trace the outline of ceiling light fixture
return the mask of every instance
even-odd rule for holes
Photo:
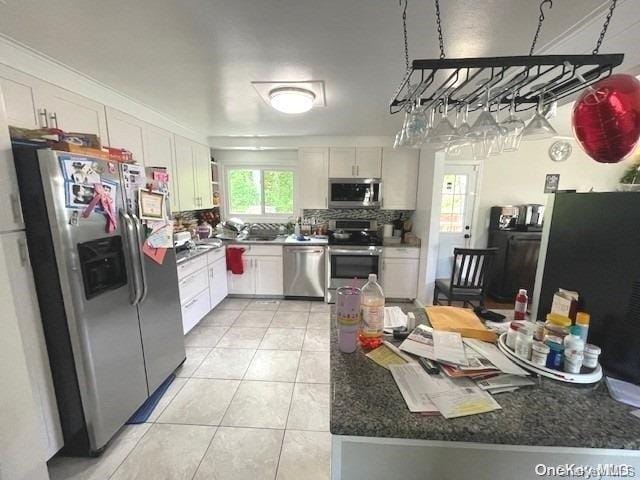
[[[271,106],[278,111],[289,114],[295,114],[307,112],[313,107],[316,96],[312,91],[306,89],[295,87],[280,87],[271,90],[269,93],[269,101]]]

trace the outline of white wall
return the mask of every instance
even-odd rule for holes
[[[594,161],[583,152],[575,141],[570,140],[574,153],[564,162],[554,162],[548,157],[547,150],[554,140],[523,142],[518,152],[503,154],[481,162],[481,179],[479,183],[477,199],[479,203],[477,210],[478,214],[474,221],[474,247],[485,247],[488,239],[488,225],[491,206],[530,203],[546,204],[549,194],[544,194],[545,174],[560,174],[559,188],[563,190],[572,189],[580,191],[609,191],[615,189],[621,176],[628,165],[628,161],[617,164],[601,164]]]

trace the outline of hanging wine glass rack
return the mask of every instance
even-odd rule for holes
[[[595,55],[552,55],[442,59],[414,60],[390,103],[390,114],[406,110],[419,103],[425,108],[436,107],[447,97],[450,106],[469,105],[470,112],[479,109],[486,100],[486,91],[490,91],[489,101],[494,108],[508,108],[515,94],[515,111],[527,110],[536,107],[540,94],[558,100],[576,93],[603,78],[610,76],[614,68],[621,65],[624,54],[599,54]]]

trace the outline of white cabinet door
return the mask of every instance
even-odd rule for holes
[[[279,256],[254,256],[255,282],[255,295],[283,295],[283,258]]]
[[[350,178],[356,176],[356,167],[355,163],[356,157],[356,149],[352,147],[335,147],[329,149],[329,176],[332,178]]]
[[[358,147],[356,150],[356,177],[361,178],[381,178],[382,149],[377,147]]]
[[[172,133],[150,124],[144,124],[144,143],[145,165],[151,167],[161,167],[166,168],[169,175],[170,183],[169,187],[170,191],[171,211],[179,211],[178,190],[175,163],[174,137]]]
[[[109,145],[114,148],[123,148],[132,152],[134,160],[139,164],[146,165],[144,146],[144,133],[145,123],[138,119],[129,115],[106,106],[106,113],[108,124]]]
[[[400,149],[384,148],[382,162],[382,195],[383,201],[382,208],[386,209],[403,210],[415,210],[417,193],[419,157],[419,152],[411,149]]]
[[[3,91],[0,87],[0,202],[3,206],[0,209],[0,232],[5,231],[11,231],[23,229],[24,226],[20,204],[19,192],[7,124],[5,118],[2,96]]]
[[[186,211],[197,209],[195,187],[193,150],[192,146],[193,142],[183,137],[175,135],[174,139],[175,147],[175,160],[177,176],[178,199],[180,211]]]
[[[301,148],[298,153],[299,201],[300,208],[307,209],[323,209],[328,208],[328,184],[329,172],[328,168],[329,148]]]
[[[209,146],[193,143],[194,155],[194,166],[195,186],[197,202],[197,209],[213,208],[212,180],[211,169],[211,156]]]
[[[6,110],[7,122],[9,125],[26,128],[34,129],[45,126],[46,118],[44,111],[38,113],[37,96],[37,87],[41,82],[34,78],[27,75],[4,66],[0,66],[0,89],[3,93]],[[42,116],[38,115],[42,112]]]
[[[228,294],[236,294],[253,295],[255,292],[255,283],[254,258],[243,255],[243,274],[234,274],[230,271],[227,271]]]
[[[209,265],[210,306],[213,309],[228,295],[226,260],[225,258],[221,258]]]
[[[23,344],[34,400],[39,417],[39,424],[42,442],[49,460],[63,445],[62,433],[42,323],[32,272],[27,249],[25,233],[20,232],[1,234],[3,249],[7,254],[6,258],[8,271],[11,277],[11,285],[16,312],[20,321],[19,326]]]
[[[400,298],[415,299],[417,295],[417,286],[419,267],[419,260],[415,259],[403,259],[387,258],[383,260],[383,287],[384,293],[387,298]]]
[[[61,88],[46,84],[43,88],[39,107],[46,108],[49,116],[49,126],[59,128],[69,132],[91,133],[98,135],[103,144],[109,144],[106,118],[104,105]]]
[[[194,326],[198,324],[203,317],[210,311],[209,290],[207,289],[202,292],[183,304],[182,305],[182,310],[183,332],[186,335]]]

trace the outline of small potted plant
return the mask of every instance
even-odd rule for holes
[[[618,191],[640,191],[640,155],[636,155],[636,157],[620,179]]]

